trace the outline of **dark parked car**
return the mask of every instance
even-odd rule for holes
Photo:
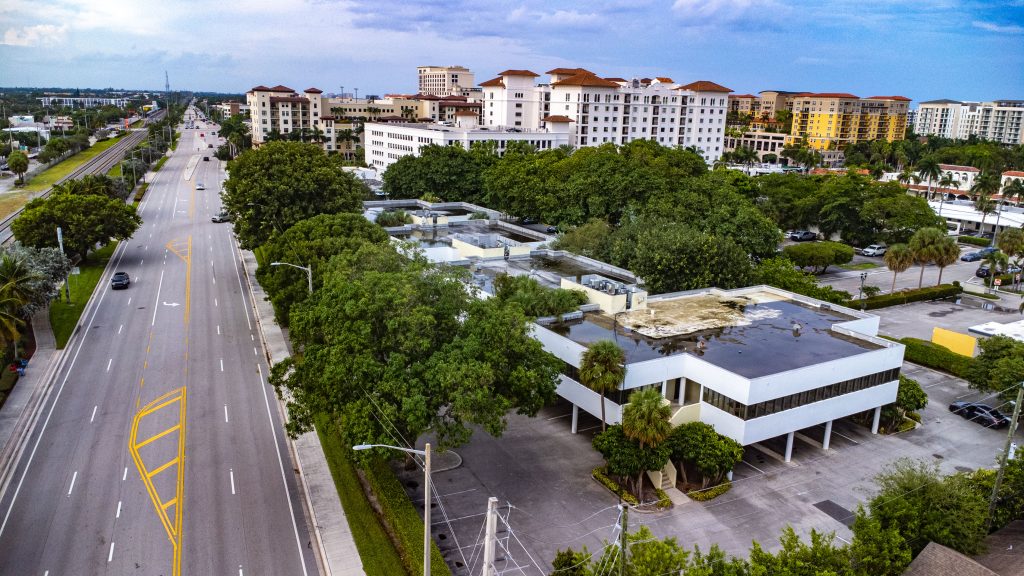
[[[794,232],[790,237],[791,240],[799,242],[806,241],[812,241],[817,239],[817,234],[813,232],[804,230]]]
[[[1010,422],[1010,418],[1002,413],[998,410],[986,404],[958,401],[949,405],[949,410],[954,413],[966,419],[974,421],[984,426],[991,428],[1002,428],[1008,426]]]
[[[976,276],[980,278],[986,278],[991,276],[991,270],[989,264],[984,264],[979,266],[975,273]],[[1001,273],[1001,270],[997,269],[997,273]]]
[[[203,159],[203,161],[209,161],[209,156],[204,156]]]
[[[998,248],[989,246],[981,249],[978,252],[983,258],[988,256],[988,255],[998,251]]]
[[[975,251],[973,252],[969,252],[960,257],[961,261],[970,262],[978,261],[984,258],[979,251]]]
[[[124,272],[116,272],[113,276],[111,281],[111,285],[112,289],[127,289],[130,284],[130,277],[128,273]]]

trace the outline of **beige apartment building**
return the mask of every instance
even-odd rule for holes
[[[423,95],[442,96],[470,96],[474,91],[475,85],[475,76],[470,70],[462,66],[418,66],[418,92]]]

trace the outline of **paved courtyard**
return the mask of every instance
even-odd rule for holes
[[[936,462],[945,473],[993,465],[1005,433],[986,429],[948,413],[947,406],[952,400],[982,398],[962,381],[906,363],[903,373],[919,380],[930,396],[929,406],[922,412],[924,426],[895,436],[872,436],[867,428],[847,420],[836,421],[830,450],[826,452],[805,439],[795,442],[792,463],[786,464],[759,450],[749,447],[736,470],[733,490],[704,504],[690,500],[665,512],[629,514],[630,530],[646,524],[657,536],[674,536],[687,547],[698,545],[705,550],[714,542],[731,554],[745,556],[753,540],[774,549],[781,529],[789,523],[802,535],[813,529],[834,533],[848,541],[853,510],[871,494],[871,478],[893,460],[904,457]],[[498,440],[478,431],[471,443],[459,449],[462,465],[433,474],[440,501],[433,506],[433,530],[456,575],[478,574],[482,549],[484,515],[489,495],[499,498],[500,507],[498,568],[506,574],[546,575],[556,551],[569,547],[599,551],[607,539],[614,537],[617,498],[590,478],[590,471],[603,461],[589,443],[600,428],[595,417],[581,417],[579,435],[570,433],[570,405],[561,402],[543,410],[535,419],[512,416],[507,432]],[[399,473],[415,503],[422,506],[419,471]],[[802,431],[807,438],[820,440],[821,428]]]

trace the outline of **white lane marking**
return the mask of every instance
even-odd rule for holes
[[[229,419],[227,406],[225,403],[224,408],[224,412],[225,422],[228,423],[229,423]]]
[[[244,576],[241,564],[239,567],[239,576]]]
[[[140,268],[144,262],[144,259],[141,259],[140,262]]]
[[[215,307],[218,307],[219,306],[218,301],[217,297],[216,299],[215,297]]]
[[[258,356],[258,352],[256,348],[256,347],[253,348],[254,352],[255,353],[253,354]]]
[[[160,300],[160,294],[162,287],[162,283],[164,272],[162,269],[161,273],[160,278],[158,285],[158,290],[156,300],[154,304],[154,308],[151,326],[155,326],[155,321]]]
[[[77,477],[77,471],[75,471],[71,480],[68,492],[67,491],[67,496],[70,496],[73,490]]]
[[[216,280],[215,276],[213,276],[211,277],[214,285],[216,284]]]
[[[222,372],[224,371],[223,358],[221,358],[220,361],[220,371]]]
[[[128,468],[126,467],[125,466],[124,471],[122,478],[122,481],[125,481],[127,474]]]
[[[239,294],[242,306],[246,313],[247,324],[250,330],[252,330],[252,326],[249,309],[245,297],[245,290],[242,283],[242,267],[241,267],[236,253],[237,251],[237,242],[232,239],[228,241],[232,243],[230,249],[234,265],[235,263],[236,276],[239,282],[240,294]]]
[[[119,518],[120,516],[121,511],[122,507],[122,501],[119,501],[118,504],[115,518]]]
[[[236,493],[234,480],[233,471],[232,469],[229,469],[230,478],[231,490],[232,495],[235,495]]]
[[[254,339],[254,334],[251,333],[250,336],[252,341],[256,341]]]
[[[96,407],[95,405],[90,419],[90,423],[92,423],[94,420],[98,407],[98,404]]]
[[[106,368],[106,371],[109,372],[112,362],[112,358],[108,359],[108,364]]]
[[[127,305],[128,306],[132,305],[131,304],[132,297],[129,297],[129,299]],[[136,282],[138,281],[138,277],[136,277]]]
[[[211,267],[215,266],[214,265],[214,261],[212,259],[211,261]]]
[[[114,550],[115,543],[112,540],[110,547],[110,549],[108,555],[108,563],[112,562],[112,558]]]
[[[123,324],[119,326],[118,334],[122,334],[121,333],[123,329]]]
[[[305,565],[303,548],[302,548],[298,532],[295,514],[289,493],[280,447],[277,441],[277,436],[274,432],[274,445],[279,465],[286,500],[288,504],[289,513],[293,526],[293,531],[301,562],[302,572],[304,576],[309,576]],[[261,366],[258,362],[257,364],[260,386],[263,392],[269,421],[272,433],[274,431],[274,424],[267,391],[267,387],[264,382]]]
[[[221,330],[219,325],[217,325],[217,334],[219,335],[221,334]]]

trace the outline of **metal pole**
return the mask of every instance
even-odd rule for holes
[[[310,294],[314,293],[313,292],[313,283],[311,266],[304,268],[307,274],[308,284],[308,289]]]
[[[622,515],[622,524],[620,536],[621,559],[619,572],[620,576],[625,576],[626,572],[627,558],[627,550],[628,508],[628,504],[619,504]]]
[[[498,500],[495,496],[488,499],[488,504],[486,520],[486,532],[484,546],[482,576],[495,576],[495,568],[494,568],[496,545],[497,505]]]
[[[62,254],[64,254],[64,250],[62,238],[62,229],[58,226],[56,230],[57,232],[58,243]],[[69,286],[69,275],[67,275],[65,279],[65,287],[66,299],[68,303],[71,303],[71,298]],[[59,300],[59,292],[58,294],[58,302]]]
[[[424,564],[423,571],[424,576],[430,576],[431,568],[431,475],[431,446],[426,442],[424,452],[424,527],[424,549],[423,560]]]
[[[988,513],[986,521],[986,527],[990,529],[994,516],[998,497],[1014,435],[1021,412],[1021,405],[1024,400],[1024,382],[1018,386],[1018,390],[1013,415],[1008,430],[1007,437],[1003,452],[1000,457],[1000,462],[990,500]]]

